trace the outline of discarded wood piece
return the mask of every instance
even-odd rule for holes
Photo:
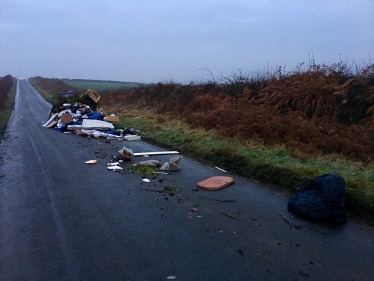
[[[163,191],[164,190],[160,190],[146,189],[142,189],[140,190],[152,192],[162,193]]]
[[[44,127],[46,128],[51,128],[57,125],[58,121],[56,121],[56,120],[51,122],[46,126]]]
[[[118,122],[119,121],[119,117],[118,116],[114,116],[110,115],[111,116],[106,116],[106,121],[111,122]]]
[[[56,114],[52,114],[51,117],[41,126],[45,127],[51,123],[53,120],[54,122],[54,120],[58,115],[58,113],[54,113]]]
[[[84,94],[89,96],[95,103],[99,103],[98,102],[100,98],[100,96],[95,90],[89,89],[88,89]]]
[[[236,202],[236,200],[223,200],[210,198],[201,196],[201,197],[199,198],[204,199],[215,201],[222,203],[231,202]]]
[[[220,213],[230,218],[237,219],[237,218],[226,213],[222,211],[220,211]]]
[[[217,190],[222,189],[234,183],[234,179],[232,177],[222,176],[215,176],[202,181],[197,184],[199,188],[206,190]]]
[[[179,152],[177,151],[160,151],[158,152],[148,152],[134,153],[134,156],[138,156],[151,155],[162,155],[175,154],[179,154]]]
[[[301,229],[302,227],[303,226],[297,225],[296,225],[287,220],[279,211],[279,214],[286,223],[290,225],[291,229]]]

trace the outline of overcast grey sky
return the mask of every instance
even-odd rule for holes
[[[63,78],[78,78],[143,82],[173,81],[184,83],[194,80],[203,80],[208,73],[204,68],[212,72],[214,76],[228,76],[238,69],[252,70],[267,65],[272,67],[281,66],[291,70],[299,63],[306,62],[311,51],[317,63],[330,63],[345,61],[367,62],[374,53],[374,0],[258,0],[254,1],[228,0],[48,0],[0,0],[0,77],[9,74],[21,78],[36,76]]]

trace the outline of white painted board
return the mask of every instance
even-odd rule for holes
[[[179,154],[179,152],[177,151],[160,151],[158,152],[148,152],[134,153],[134,156],[153,155],[162,155],[175,154]]]

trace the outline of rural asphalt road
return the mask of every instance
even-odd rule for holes
[[[151,179],[150,183],[142,183],[142,176],[108,171],[105,165],[124,144],[135,152],[159,151],[163,149],[148,144],[142,141],[110,142],[57,132],[41,127],[51,106],[31,87],[26,79],[18,82],[15,110],[0,148],[0,280],[173,280],[276,280],[374,280],[374,232],[351,221],[341,227],[314,224],[294,217],[287,210],[287,197],[263,186],[234,175],[235,184],[219,191],[196,190],[198,182],[212,176],[227,174],[184,157],[181,171]],[[174,196],[148,190],[163,190],[165,186],[174,187],[180,192]],[[294,230],[282,218],[279,213],[283,214],[286,219],[303,228]],[[98,164],[88,165],[83,162],[97,158]],[[167,161],[171,156],[158,156],[153,158]],[[133,163],[148,158],[134,157]],[[198,212],[192,212],[190,208],[197,208]]]

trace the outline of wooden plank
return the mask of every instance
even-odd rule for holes
[[[45,122],[42,126],[45,127],[51,123],[58,115],[58,113],[56,113],[52,115],[49,120]]]
[[[56,124],[57,126],[58,121],[53,121],[46,126],[44,127],[48,128],[51,128],[55,126]]]
[[[95,90],[89,89],[86,92],[86,93],[95,103],[99,103],[98,102],[100,98],[100,96]]]

